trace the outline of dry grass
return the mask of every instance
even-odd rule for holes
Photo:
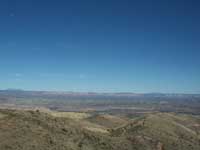
[[[0,119],[4,119],[2,118],[6,117],[6,115],[1,113],[0,114]]]
[[[184,150],[199,150],[200,148],[198,135],[194,134],[190,131],[194,128],[188,129],[187,123],[191,124],[189,120],[193,120],[192,124],[199,124],[199,120],[193,119],[189,116],[188,117],[174,114],[163,113],[149,114],[139,118],[127,120],[122,117],[103,114],[104,115],[94,115],[90,123],[91,118],[90,113],[80,112],[58,112],[46,110],[38,110],[34,111],[26,110],[0,110],[0,150],[53,150],[57,149],[62,150],[131,150],[135,149],[140,150]],[[114,126],[119,122],[120,127],[110,128],[107,126]],[[125,121],[125,125],[121,126]],[[189,121],[185,120],[187,117]]]
[[[55,117],[67,118],[76,120],[80,120],[85,119],[91,116],[89,115],[91,114],[79,112],[52,112],[54,111],[50,112],[51,115]]]
[[[107,133],[110,133],[108,131],[102,128],[94,127],[86,127],[84,128],[93,132]]]
[[[126,120],[126,119],[118,117],[119,116],[114,116],[106,114],[102,115],[99,115],[93,116],[89,118],[88,117],[88,121],[89,121],[96,124],[103,126],[107,128],[113,128],[121,126],[129,122]]]

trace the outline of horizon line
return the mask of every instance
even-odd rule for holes
[[[0,89],[0,91],[17,91],[32,92],[60,92],[71,93],[69,92],[74,93],[89,93],[104,94],[172,94],[170,95],[177,94],[192,95],[200,95],[200,91],[198,94],[198,92],[194,93],[196,92],[192,93],[188,92],[189,93],[185,92],[130,92],[126,91],[116,92],[109,92],[107,91],[101,92],[95,91],[97,92],[91,91],[87,91],[71,90],[41,90],[25,89],[9,88],[5,88],[7,89]]]

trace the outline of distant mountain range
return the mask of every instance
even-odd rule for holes
[[[122,92],[109,93],[101,92],[103,93],[97,92],[82,92],[64,91],[27,91],[20,89],[14,89],[10,88],[5,90],[0,90],[0,94],[14,94],[37,95],[53,95],[70,96],[106,96],[123,97],[200,97],[200,94],[193,94],[175,93],[140,93]]]

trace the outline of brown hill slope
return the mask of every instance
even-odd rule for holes
[[[190,116],[179,115],[164,113],[160,113],[156,114],[152,114],[148,115],[143,118],[134,121],[124,126],[117,129],[111,131],[112,136],[117,137],[122,137],[129,140],[130,141],[134,144],[134,143],[138,144],[145,145],[146,149],[152,149],[153,147],[157,147],[158,149],[173,150],[196,150],[200,149],[200,138],[199,133],[200,130],[192,128],[191,121],[193,121],[193,125],[198,124],[200,120],[197,121],[197,118],[189,117]],[[179,120],[184,120],[184,124],[179,122],[181,121]]]
[[[161,149],[170,150],[188,150],[192,149],[196,150],[200,150],[200,141],[198,135],[198,130],[194,130],[198,124],[199,118],[194,119],[190,116],[190,123],[187,124],[187,117],[170,114],[152,114],[142,118],[133,121],[131,120],[123,125],[122,126],[120,121],[120,126],[110,129],[106,132],[98,132],[104,130],[104,126],[95,123],[94,117],[91,123],[87,118],[79,119],[68,118],[59,115],[53,116],[49,113],[44,113],[37,111],[9,110],[0,110],[0,150],[148,150],[163,150]],[[115,127],[116,117],[109,117],[109,121],[113,119]],[[190,124],[195,124],[195,128]],[[112,121],[109,122],[109,126],[110,124]]]
[[[124,149],[123,147],[106,135],[94,132],[81,128],[77,123],[72,120],[64,118],[56,118],[51,116],[44,113],[37,112],[31,111],[21,111],[1,110],[0,127],[0,149],[3,150],[76,150],[83,149],[87,150],[94,149]]]

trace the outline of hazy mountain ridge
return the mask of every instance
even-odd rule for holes
[[[81,92],[63,91],[27,91],[19,89],[8,89],[4,90],[0,90],[0,94],[16,94],[39,95],[57,95],[74,96],[119,96],[136,97],[143,97],[141,96],[148,97],[200,97],[200,94],[193,94],[175,93],[140,93],[122,92],[112,93],[106,92],[108,93],[94,92]]]

